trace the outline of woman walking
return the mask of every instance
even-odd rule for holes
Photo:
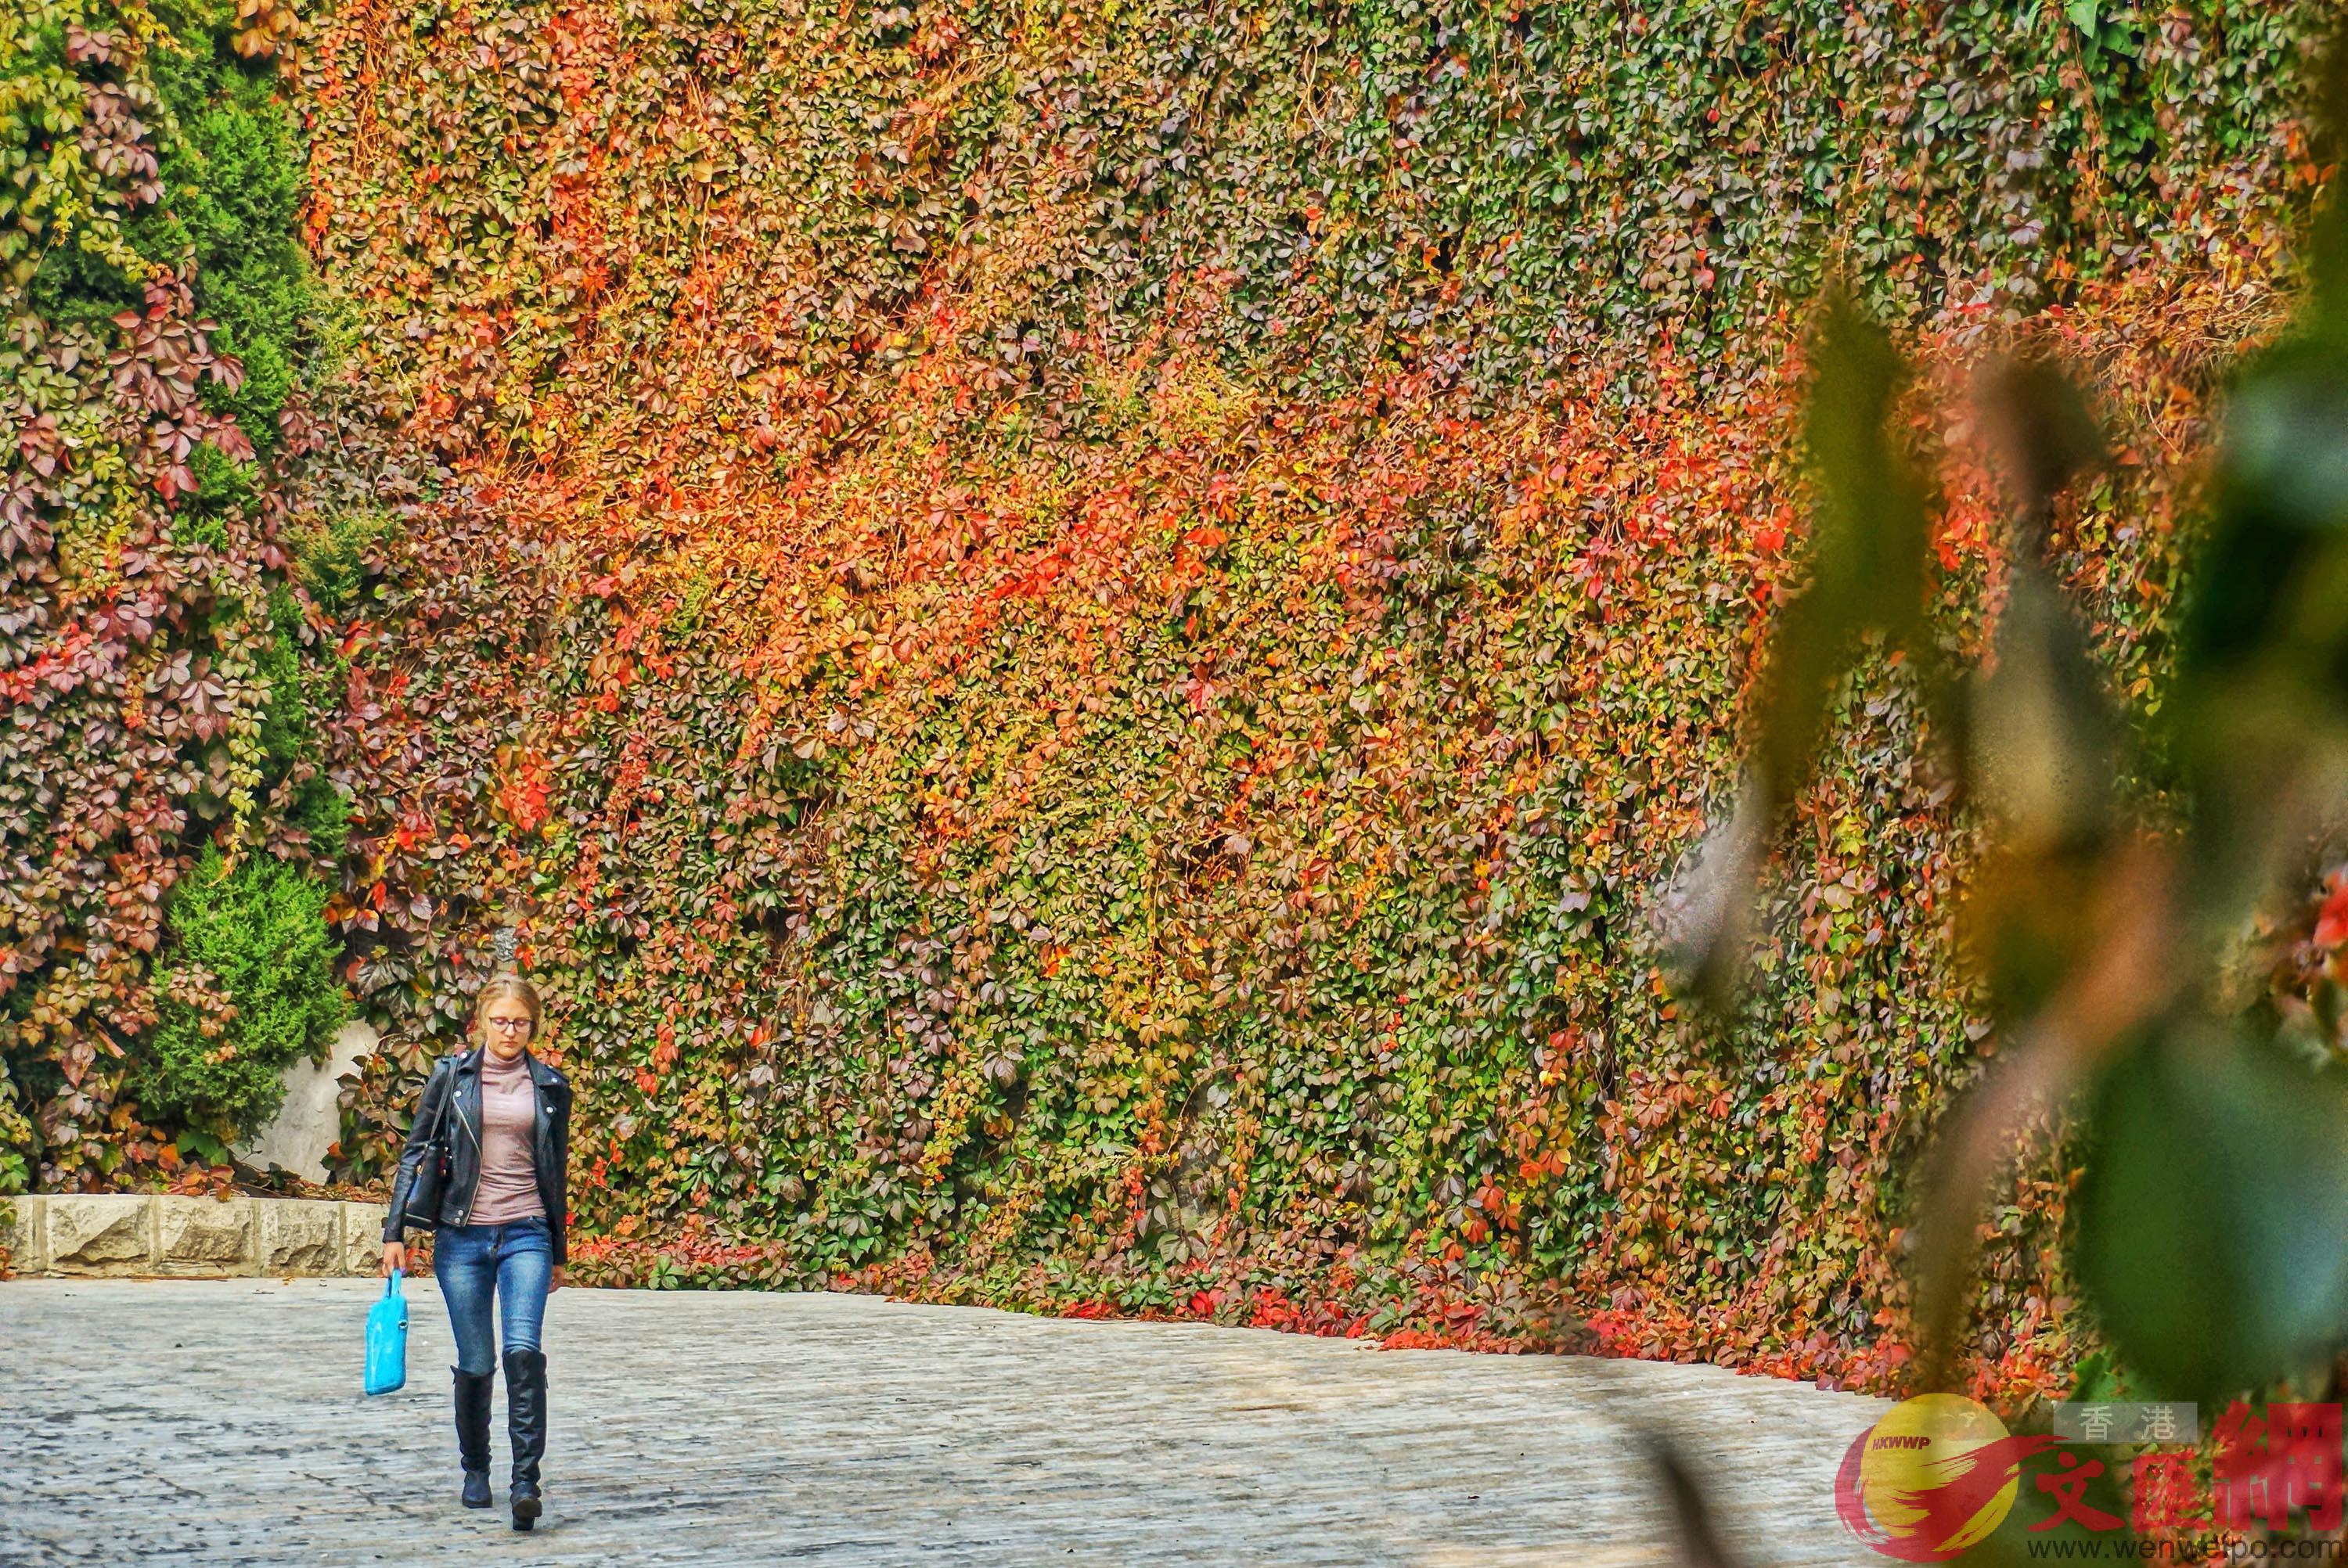
[[[473,1046],[440,1058],[424,1086],[396,1176],[385,1231],[383,1271],[406,1267],[405,1228],[434,1228],[434,1272],[448,1310],[458,1358],[454,1373],[456,1424],[466,1507],[490,1507],[489,1426],[491,1384],[499,1359],[492,1336],[492,1296],[502,1339],[511,1460],[510,1495],[513,1529],[530,1531],[542,1511],[539,1474],[547,1432],[545,1358],[540,1339],[547,1296],[563,1284],[566,1245],[568,1132],[572,1092],[563,1076],[528,1050],[539,1034],[542,1010],[535,989],[517,975],[502,974],[487,981],[476,1001]]]

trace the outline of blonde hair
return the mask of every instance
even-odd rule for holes
[[[508,972],[494,976],[485,982],[477,997],[473,1012],[472,1032],[476,1044],[487,1044],[483,1021],[488,1005],[498,999],[520,1000],[529,1012],[531,1025],[527,1042],[535,1043],[542,1032],[542,1009],[540,997],[530,983],[517,974]]]

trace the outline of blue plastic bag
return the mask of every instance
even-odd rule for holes
[[[405,1383],[407,1322],[407,1302],[402,1291],[403,1270],[395,1268],[388,1276],[385,1294],[370,1307],[366,1329],[365,1390],[369,1396],[398,1390]]]

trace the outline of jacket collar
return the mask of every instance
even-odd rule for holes
[[[543,1087],[551,1087],[560,1081],[554,1070],[525,1047],[522,1056],[534,1082]],[[453,1071],[459,1074],[478,1074],[486,1052],[486,1046],[473,1046],[458,1053]]]

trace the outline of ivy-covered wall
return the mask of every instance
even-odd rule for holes
[[[1963,831],[1917,753],[1896,671],[1868,671],[1781,869],[1756,988],[1732,1036],[1688,1028],[1663,983],[1655,924],[1675,869],[1726,800],[1752,651],[1802,526],[1794,436],[1804,302],[1840,270],[1931,367],[1911,401],[1917,445],[1946,466],[1940,552],[1961,604],[1996,602],[1995,497],[1961,396],[1969,365],[2002,343],[2050,343],[2103,383],[2123,458],[2062,520],[2058,548],[2118,691],[2155,703],[2196,453],[2224,355],[2272,322],[2295,221],[2318,183],[2291,118],[2310,5],[1940,3],[1490,6],[902,5],[716,0],[360,4],[260,27],[310,162],[294,224],[316,282],[245,280],[204,302],[257,367],[273,322],[322,433],[226,518],[282,506],[298,560],[248,601],[336,694],[310,730],[352,813],[335,923],[351,989],[392,1034],[347,1111],[344,1173],[377,1178],[510,920],[581,1094],[574,1198],[582,1276],[739,1282],[837,1276],[943,1297],[1180,1314],[1470,1344],[1589,1343],[1879,1384],[1897,1374],[1900,1172],[1993,1039],[1968,1007],[1945,923]],[[1989,1251],[1981,1377],[2024,1390],[2057,1374],[2079,1334],[2059,1258],[2067,1175],[2051,1153],[2026,1164]]]
[[[341,714],[339,663],[323,604],[342,589],[304,563],[357,525],[308,514],[290,501],[292,478],[324,443],[304,387],[331,359],[332,318],[298,239],[308,150],[272,52],[292,15],[220,0],[159,5],[38,0],[0,15],[0,1192],[146,1182],[214,1161],[279,1103],[283,1065],[322,1046],[347,1011],[336,940],[321,918],[347,829],[344,798],[327,777],[327,736]]]
[[[2192,461],[2222,355],[2267,324],[2314,170],[2289,118],[2309,6],[1948,4],[957,5],[641,3],[344,6],[318,15],[301,71],[314,148],[308,235],[326,279],[365,313],[365,362],[457,482],[413,547],[396,608],[355,662],[382,787],[360,817],[376,878],[349,900],[359,988],[406,1030],[352,1111],[351,1170],[381,1171],[426,1059],[446,1042],[495,924],[516,919],[582,1092],[581,1257],[613,1277],[859,1278],[938,1296],[1192,1314],[1485,1343],[1578,1341],[1880,1382],[1897,1361],[1899,1171],[1983,1051],[1943,929],[1961,829],[1914,756],[1895,674],[1853,689],[1846,742],[1786,863],[1757,988],[1733,1039],[1686,1029],[1658,973],[1657,902],[1726,793],[1751,651],[1801,520],[1791,442],[1803,302],[1839,269],[1936,368],[1914,400],[1917,441],[1949,465],[1941,549],[1961,600],[1995,600],[1995,497],[1962,408],[1964,367],[1998,343],[2048,340],[2105,381],[2125,457],[2065,521],[2061,552],[2119,689],[2154,702]],[[2067,1179],[2051,1154],[2027,1166],[1991,1251],[1982,1376],[2013,1387],[2054,1375],[2076,1336],[2058,1256]]]

